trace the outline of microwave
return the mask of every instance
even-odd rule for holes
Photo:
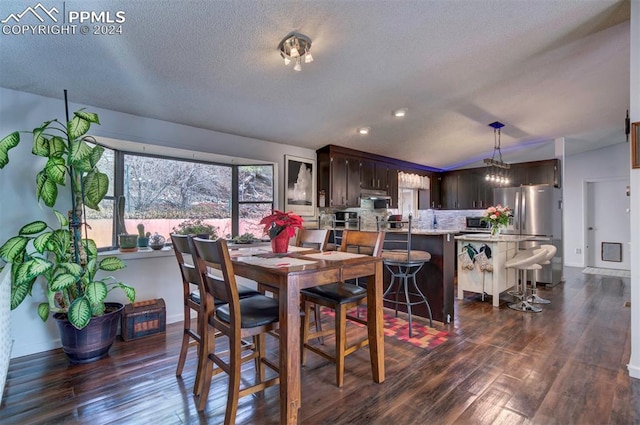
[[[489,222],[485,221],[482,220],[482,217],[466,217],[466,227],[469,229],[488,229],[490,226]]]

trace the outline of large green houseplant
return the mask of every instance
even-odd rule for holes
[[[121,288],[132,303],[135,299],[135,289],[110,276],[97,279],[98,271],[110,272],[125,268],[124,262],[116,257],[105,257],[99,261],[97,247],[94,241],[86,236],[85,207],[98,210],[98,205],[107,193],[109,178],[96,167],[104,151],[87,132],[92,124],[100,124],[98,115],[80,109],[66,124],[56,119],[44,122],[41,126],[28,133],[33,135],[32,153],[46,159],[44,167],[36,176],[36,198],[52,210],[57,220],[56,225],[52,226],[41,220],[33,221],[22,226],[16,235],[7,240],[0,248],[0,257],[11,269],[11,309],[15,309],[32,293],[33,285],[38,281],[44,283],[48,301],[40,303],[37,308],[38,315],[45,322],[52,312],[58,317],[64,315],[76,329],[84,329],[93,318],[106,314],[105,301],[108,294],[112,289]],[[20,132],[16,131],[0,140],[0,170],[9,163],[9,151],[20,143]],[[71,208],[67,215],[54,209],[57,200],[59,187],[70,186],[71,194]]]

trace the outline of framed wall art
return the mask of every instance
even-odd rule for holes
[[[631,124],[631,139],[632,147],[631,145],[632,151],[631,155],[632,157],[632,168],[640,168],[640,122],[635,122]]]
[[[289,155],[285,155],[285,211],[292,211],[301,216],[311,217],[315,216],[316,208],[316,161],[313,159],[302,158]]]

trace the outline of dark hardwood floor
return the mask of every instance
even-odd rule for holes
[[[624,306],[630,295],[630,279],[581,274],[581,269],[565,268],[566,283],[539,292],[553,301],[539,314],[525,314],[507,309],[504,299],[499,310],[469,294],[465,300],[456,301],[455,322],[445,327],[454,334],[446,343],[430,353],[408,344],[386,337],[386,381],[382,384],[372,383],[366,347],[347,358],[344,388],[335,387],[334,366],[310,352],[308,365],[302,370],[302,393],[301,424],[616,424],[640,424],[640,381],[629,378],[626,366],[630,349],[630,309]],[[168,326],[167,333],[129,342],[117,341],[108,358],[89,365],[69,366],[60,349],[12,360],[0,413],[1,424],[221,424],[226,400],[226,376],[214,378],[206,412],[197,414],[191,392],[194,379],[195,351],[190,352],[183,377],[175,378],[175,370],[181,335],[180,323]],[[272,387],[264,393],[242,398],[239,405],[237,424],[277,424],[279,420],[278,387]],[[364,332],[360,328],[349,326],[350,333]],[[246,364],[248,376],[252,376],[253,364]]]

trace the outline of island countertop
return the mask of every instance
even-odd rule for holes
[[[468,234],[456,236],[455,237],[456,240],[466,241],[481,242],[519,242],[524,241],[535,240],[539,237],[528,235],[506,235],[502,234],[498,236],[492,236],[489,234],[483,234],[480,233],[476,234]]]

